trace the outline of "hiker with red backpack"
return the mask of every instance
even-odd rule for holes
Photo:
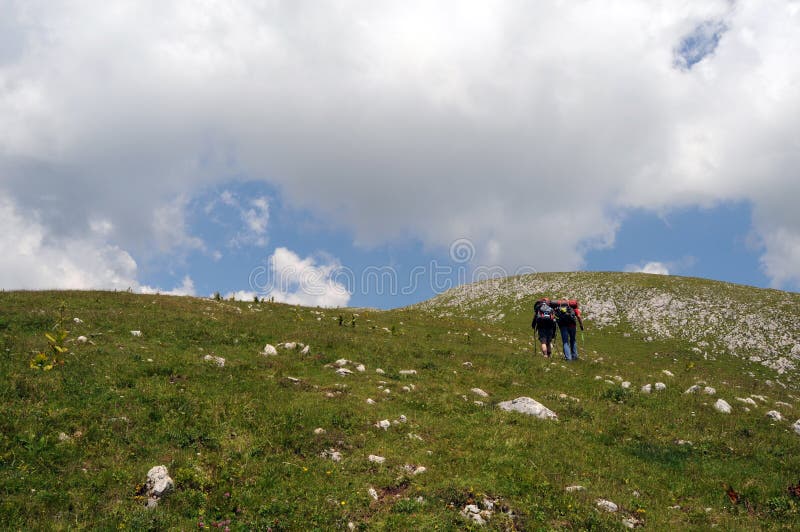
[[[578,351],[576,341],[576,329],[579,324],[582,331],[584,330],[584,326],[582,322],[578,301],[574,300],[563,299],[555,302],[553,306],[556,319],[560,332],[563,348],[565,360],[578,360]]]
[[[549,359],[552,355],[552,343],[555,337],[556,325],[555,314],[554,310],[550,305],[550,301],[548,297],[537,301],[534,306],[534,315],[531,325],[534,330],[538,332],[538,337],[541,344],[542,355]]]

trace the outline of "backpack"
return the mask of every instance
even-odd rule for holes
[[[568,301],[559,301],[555,311],[557,321],[560,326],[577,325],[577,318],[576,313]]]
[[[535,310],[535,316],[534,320],[537,326],[549,326],[553,323],[555,319],[554,312],[553,308],[545,302],[541,302]]]

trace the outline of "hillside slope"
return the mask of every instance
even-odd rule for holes
[[[768,327],[752,330],[765,338],[797,337],[797,296],[695,280],[607,274],[524,277],[525,291],[509,280],[458,289],[417,307],[385,311],[307,308],[278,304],[103,292],[0,292],[0,530],[183,530],[208,528],[238,530],[617,530],[630,526],[652,529],[710,530],[792,529],[800,516],[800,397],[794,371],[786,364],[775,369],[749,359],[762,349],[734,346],[738,357],[721,347],[740,324],[708,326],[695,338],[680,335],[680,321],[657,314],[670,305],[693,305],[699,293],[729,311],[728,320],[740,320],[740,305],[757,298],[784,305],[784,331]],[[530,306],[536,293],[581,296],[590,318],[578,361],[548,360],[535,353],[530,326]],[[47,352],[61,314],[64,307],[63,364],[46,371],[33,368],[37,352]],[[148,471],[163,464],[175,486],[149,510],[144,482]],[[557,419],[542,419],[500,409],[501,402],[530,396],[552,411]],[[637,301],[649,328],[633,327],[627,316],[609,313],[609,300],[618,308]],[[793,362],[792,348],[784,342],[776,355]],[[723,401],[731,413],[717,410]]]
[[[458,287],[416,306],[440,316],[467,315],[479,320],[499,322],[517,321],[530,314],[533,301],[541,296],[578,298],[586,318],[597,328],[614,328],[625,324],[642,338],[677,339],[689,342],[698,350],[710,356],[723,351],[761,363],[793,379],[800,362],[800,294],[756,288],[702,279],[630,273],[578,273],[536,274],[492,280]]]

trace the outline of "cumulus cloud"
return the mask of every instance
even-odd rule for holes
[[[194,190],[241,176],[268,181],[282,190],[289,206],[306,208],[353,232],[358,243],[369,245],[408,235],[443,249],[457,238],[470,238],[477,246],[476,262],[550,270],[580,268],[587,250],[612,244],[625,208],[657,210],[741,200],[754,206],[754,229],[764,244],[762,264],[775,285],[800,283],[800,211],[783,207],[797,192],[800,79],[800,15],[795,1],[757,0],[684,2],[625,0],[610,4],[588,3],[385,2],[350,0],[338,4],[211,2],[200,8],[186,0],[173,2],[29,2],[5,4],[0,59],[0,167],[4,188],[23,212],[38,212],[38,229],[49,238],[90,241],[92,220],[110,220],[113,227],[94,251],[114,243],[133,253],[179,241],[181,249],[202,249],[203,243],[180,223],[182,201]],[[258,244],[265,243],[269,204],[242,203],[245,226]],[[556,231],[540,231],[540,208],[560,210]]]
[[[272,298],[276,301],[285,303],[310,306],[337,307],[346,306],[351,296],[346,286],[337,280],[337,273],[343,268],[337,260],[330,258],[326,262],[310,257],[302,258],[294,252],[284,247],[278,247],[268,259],[266,268],[261,271],[256,271],[251,278],[251,285],[257,292],[244,292],[240,295],[252,297],[255,293],[260,293],[263,297]]]
[[[155,294],[179,296],[192,296],[196,295],[194,283],[190,276],[186,275],[183,279],[180,285],[171,290],[163,290],[159,288],[145,285],[138,287],[137,292],[145,294]]]
[[[626,265],[623,271],[630,272],[635,272],[662,275],[670,275],[669,267],[664,263],[656,261],[652,261],[641,265]]]

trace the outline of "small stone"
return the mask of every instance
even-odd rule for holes
[[[356,366],[356,370],[359,372],[364,372],[366,369],[364,365],[362,364],[360,364]]]
[[[399,422],[402,423],[406,423],[407,421],[407,417],[404,415],[400,415],[399,418]]]
[[[707,386],[703,388],[703,393],[709,395],[715,395],[716,393],[716,389],[712,387],[708,386]]]
[[[566,493],[567,492],[573,493],[571,492],[585,491],[586,489],[584,486],[580,485],[570,485],[572,486],[567,486],[565,489]]]
[[[489,394],[483,390],[479,388],[472,388],[471,391],[475,394],[479,396],[484,398],[489,397]]]
[[[85,323],[79,318],[75,317],[74,319],[73,317],[73,322],[77,324],[81,324]]]
[[[389,394],[391,393],[391,390],[387,388],[383,390],[383,393],[388,395]]]
[[[297,347],[297,343],[295,342],[287,342],[283,344],[283,348],[289,350],[295,350]]]
[[[792,428],[796,434],[800,435],[800,419],[798,419],[792,426]]]
[[[135,337],[139,337],[142,335],[141,331],[137,330],[132,330],[131,329],[130,334]]]
[[[350,361],[346,359],[339,359],[335,361],[334,364],[335,365],[341,368],[342,367],[343,367],[350,363]]]
[[[771,411],[767,412],[767,417],[770,418],[774,419],[776,421],[783,421],[783,415],[781,415],[781,413],[776,410],[769,410]]]
[[[399,373],[401,375],[408,376],[417,374],[417,371],[413,369],[409,369],[411,370],[400,370]]]
[[[631,529],[635,528],[640,525],[641,525],[641,521],[638,519],[632,516],[631,516],[622,520],[622,524],[627,528]]]
[[[663,370],[662,369],[662,373],[668,376],[669,377],[674,377],[674,374],[669,370],[665,370],[667,369]]]
[[[382,375],[386,373],[385,372],[384,370],[380,368],[376,368],[375,372]]]
[[[752,406],[757,406],[757,404],[753,399],[749,397],[745,398],[736,397],[736,400]]]
[[[477,406],[483,406],[486,404],[482,401],[476,400],[472,402]]]
[[[406,392],[411,392],[411,388],[408,386],[404,386],[403,385],[402,390]]]
[[[652,389],[652,385],[651,384],[647,384],[643,386],[642,385],[641,392],[643,393],[647,393],[647,394],[651,393]]]
[[[161,465],[152,468],[148,471],[145,485],[146,493],[149,499],[154,499],[154,506],[160,498],[173,489],[174,483],[170,477],[165,466]]]
[[[425,473],[427,470],[427,468],[423,466],[419,466],[414,469],[412,474],[416,476],[417,475]]]
[[[277,355],[277,350],[274,346],[270,344],[266,344],[261,354],[265,356],[272,356]]]
[[[540,403],[529,397],[520,397],[513,400],[499,403],[498,407],[503,410],[509,411],[513,411],[535,416],[541,419],[557,419],[557,414]]]
[[[467,361],[463,363],[462,362],[462,366],[466,367],[467,368],[472,368],[473,366],[473,364],[471,362]]]
[[[666,385],[664,383],[660,382],[656,382],[655,385],[655,389],[658,391],[662,391],[666,389]]]
[[[614,502],[604,499],[599,499],[595,501],[598,508],[607,512],[613,513],[618,511],[618,506]]]
[[[368,491],[369,496],[374,500],[378,501],[377,500],[379,499],[377,491],[373,488],[369,488]]]
[[[341,367],[336,370],[336,374],[343,376],[351,375],[353,372],[350,370],[346,368]]]
[[[718,411],[725,414],[730,414],[732,410],[730,405],[726,401],[722,399],[718,399],[713,407]]]
[[[307,345],[299,352],[304,355],[308,354],[310,350],[310,346]]]
[[[631,382],[627,381],[623,381],[620,385],[621,387],[625,389],[629,389],[631,385]]]
[[[700,385],[695,384],[688,388],[684,393],[685,394],[691,394],[698,393],[701,389]]]
[[[391,425],[390,421],[387,418],[376,423],[375,427],[381,428],[385,430],[389,430],[388,429]]]
[[[70,436],[63,432],[60,432],[58,436],[59,441],[63,442],[70,441],[72,438]]]
[[[326,433],[326,431],[325,429],[320,427],[321,428],[317,428],[313,431],[315,435],[321,435]]]
[[[356,526],[354,522],[351,521],[347,523],[348,530],[353,531],[356,529]]]
[[[324,458],[328,458],[335,462],[339,462],[342,460],[342,456],[340,452],[332,448],[321,453],[320,456]]]
[[[382,464],[386,461],[385,457],[374,455],[368,455],[368,460],[373,463]]]
[[[208,354],[203,357],[203,361],[207,361],[212,362],[219,367],[224,367],[226,362],[224,358]]]
[[[372,405],[376,404],[376,403],[373,399],[369,398],[367,398],[366,401],[366,403]]]

